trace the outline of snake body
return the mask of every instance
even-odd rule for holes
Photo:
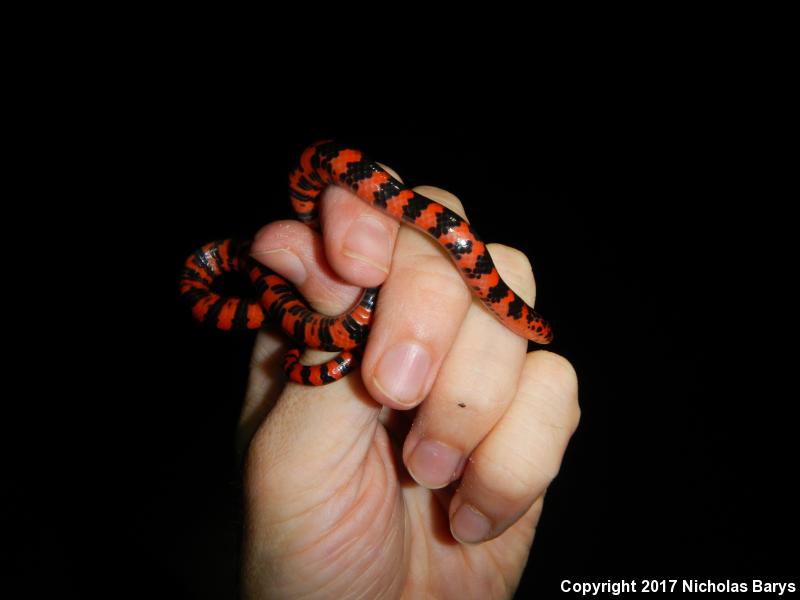
[[[279,323],[282,329],[301,346],[339,352],[338,356],[324,364],[309,366],[300,363],[300,347],[292,348],[286,355],[283,368],[291,380],[304,385],[323,385],[340,379],[353,369],[365,344],[379,288],[367,288],[353,308],[337,317],[329,317],[311,310],[290,283],[248,256],[249,245],[227,239],[209,243],[194,252],[185,262],[180,281],[180,292],[187,300],[196,319],[224,330],[261,328],[268,319]],[[508,329],[525,338],[545,345],[552,340],[552,330],[549,324],[514,292],[501,278],[483,241],[466,221],[450,209],[409,189],[361,152],[331,141],[323,141],[311,145],[302,153],[299,164],[289,177],[290,199],[297,218],[302,222],[314,226],[318,225],[320,193],[331,184],[345,188],[375,208],[433,237],[448,253],[474,294]],[[246,271],[256,290],[256,298],[223,297],[212,289],[214,282],[225,272]]]

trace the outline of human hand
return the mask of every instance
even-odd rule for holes
[[[558,471],[565,447],[579,420],[575,371],[565,359],[544,350],[526,354],[527,342],[505,328],[470,293],[450,259],[432,239],[385,216],[340,187],[326,189],[322,207],[322,235],[295,221],[275,222],[261,229],[252,246],[253,256],[294,283],[316,311],[338,315],[356,301],[361,288],[383,284],[360,371],[325,387],[307,387],[285,382],[281,366],[286,345],[280,332],[259,331],[240,431],[242,451],[249,443],[245,473],[245,526],[243,546],[243,591],[245,597],[380,597],[499,598],[512,596],[526,562],[546,489]],[[521,252],[491,243],[489,250],[505,281],[532,306],[535,284],[529,263]],[[460,202],[445,191],[423,186],[414,190],[464,215]],[[308,350],[302,362],[316,365],[331,354]]]

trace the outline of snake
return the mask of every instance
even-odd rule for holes
[[[179,293],[187,301],[196,320],[222,330],[260,329],[270,321],[276,323],[296,344],[286,352],[283,367],[288,379],[301,385],[323,385],[340,380],[359,364],[377,303],[379,287],[365,288],[356,304],[339,316],[327,316],[312,310],[291,283],[249,256],[250,243],[224,239],[204,244],[186,259],[179,280]],[[519,336],[540,344],[549,344],[554,336],[550,324],[503,281],[483,241],[467,221],[449,208],[408,188],[377,163],[351,147],[331,140],[313,143],[302,152],[298,165],[289,175],[289,196],[296,218],[311,227],[318,228],[320,195],[330,185],[346,189],[374,208],[432,237],[448,254],[472,292],[497,318],[504,326]],[[233,272],[246,273],[255,291],[254,297],[225,296],[217,291],[219,277]],[[319,365],[305,365],[300,362],[303,347],[339,353],[333,358]]]

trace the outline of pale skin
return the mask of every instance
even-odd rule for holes
[[[579,421],[576,372],[564,358],[544,350],[527,353],[527,342],[506,329],[472,296],[450,259],[432,239],[387,217],[344,190],[330,187],[323,195],[322,234],[292,220],[269,224],[256,235],[252,248],[254,257],[291,280],[316,310],[335,315],[352,306],[363,287],[383,284],[362,367],[341,381],[317,388],[286,384],[280,368],[286,343],[280,332],[260,331],[253,354],[250,382],[240,424],[239,447],[245,458],[245,517],[242,584],[244,598],[511,598],[528,557],[547,488],[557,473],[567,444]],[[529,261],[520,251],[493,243],[488,247],[502,277],[531,305],[536,287]],[[465,216],[460,201],[444,190],[425,186],[414,189]],[[307,350],[302,362],[313,365],[332,356],[328,353]]]

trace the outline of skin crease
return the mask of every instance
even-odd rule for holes
[[[342,189],[330,188],[323,194],[322,235],[297,222],[276,222],[261,229],[253,244],[253,256],[292,280],[312,306],[331,315],[346,309],[357,299],[361,287],[384,282],[362,368],[337,383],[315,388],[286,383],[280,369],[286,345],[280,333],[259,331],[237,442],[244,459],[245,520],[242,566],[242,589],[244,598],[511,598],[527,560],[548,484],[556,476],[567,444],[579,421],[576,373],[564,358],[544,350],[526,354],[526,342],[504,328],[470,295],[447,256],[427,236],[395,222]],[[381,360],[397,342],[419,343],[431,357],[418,397],[403,405],[378,385]],[[529,303],[534,295],[533,276],[525,256],[509,247],[490,245],[490,251],[504,279]],[[384,228],[393,244],[375,251],[374,257],[342,250],[354,224],[367,220],[373,230]],[[487,542],[464,543],[454,539],[450,524],[462,504],[467,514],[488,516]],[[430,464],[438,460],[436,451],[414,455],[422,440],[434,441],[433,448],[454,448],[461,457],[451,474],[452,482],[430,481]],[[464,215],[459,201],[444,190],[426,187],[416,190]],[[307,350],[302,362],[313,365],[332,356],[328,353]],[[434,302],[421,289],[437,294]]]

